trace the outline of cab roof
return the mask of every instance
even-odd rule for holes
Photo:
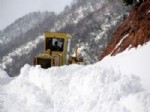
[[[53,37],[64,38],[72,38],[72,35],[68,33],[54,32],[45,32],[45,38],[49,37]]]

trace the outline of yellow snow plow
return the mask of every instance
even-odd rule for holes
[[[79,64],[83,63],[83,59],[81,57],[80,59],[76,56],[78,55],[77,52],[77,47],[75,51],[76,51],[75,56],[71,56],[70,53],[70,47],[71,43],[72,35],[67,33],[48,32],[45,32],[44,49],[44,53],[42,54],[40,54],[36,56],[35,57],[33,61],[34,65],[41,65],[42,68],[48,68],[53,66],[57,66],[68,65],[73,63],[77,63]]]

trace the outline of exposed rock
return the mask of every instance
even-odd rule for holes
[[[113,56],[124,51],[124,50],[128,48],[137,47],[138,45],[142,45],[150,40],[150,2],[146,2],[140,5],[141,6],[136,5],[133,7],[129,14],[129,15],[116,31],[112,37],[111,41],[110,42],[106,48],[103,53],[100,57],[100,60],[104,58],[105,56],[109,55]]]

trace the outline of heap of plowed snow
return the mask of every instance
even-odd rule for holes
[[[9,83],[4,86],[0,92],[4,93],[0,95],[1,98],[0,103],[0,111],[3,112],[58,112],[150,112],[150,95],[149,88],[150,84],[146,86],[145,78],[141,77],[146,77],[150,80],[149,72],[150,74],[150,70],[148,67],[150,66],[150,62],[148,59],[150,56],[149,50],[150,48],[150,43],[147,43],[146,45],[138,47],[137,49],[131,49],[130,51],[126,51],[114,57],[107,57],[102,61],[92,65],[82,66],[84,65],[74,65],[58,67],[54,67],[47,69],[43,69],[39,66],[34,66],[26,65],[22,68],[19,76],[15,78]]]

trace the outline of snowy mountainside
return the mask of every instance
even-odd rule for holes
[[[72,10],[74,11],[70,13],[67,9],[66,13],[64,9],[64,13],[67,14],[64,19],[66,19],[66,21],[60,20],[54,24],[56,24],[56,26],[59,21],[59,27],[60,26],[66,26],[59,31],[71,32],[72,35],[73,33],[73,43],[72,48],[78,44],[78,46],[82,49],[79,51],[83,52],[80,54],[84,57],[85,57],[84,61],[89,64],[89,63],[93,63],[98,61],[98,56],[102,53],[101,51],[107,44],[115,30],[123,20],[123,15],[126,14],[127,14],[128,7],[123,6],[122,2],[118,0],[116,0],[110,1],[112,0],[105,1],[101,1],[93,0],[95,1],[88,0],[84,3],[83,1],[79,1],[79,5],[74,4],[70,9],[71,12]],[[66,16],[69,16],[71,17],[71,19],[67,19],[65,18],[69,18]],[[72,23],[70,24],[68,26],[68,23]],[[73,8],[77,7],[76,8],[76,9]],[[60,21],[64,21],[62,22],[60,22]],[[63,14],[62,17],[64,16]]]
[[[69,7],[67,6],[64,10],[59,16],[58,22],[57,20],[54,26],[54,29],[51,29],[55,31],[59,30],[64,27],[68,24],[76,24],[81,20],[87,16],[92,12],[93,12],[98,9],[105,3],[107,2],[94,0],[93,1],[89,0],[76,0],[73,5]]]
[[[15,78],[3,86],[0,91],[4,94],[0,94],[1,99],[0,106],[0,110],[7,112],[34,112],[32,111],[41,112],[102,112],[150,112],[150,82],[147,83],[143,77],[146,74],[148,80],[150,71],[146,66],[150,66],[150,61],[144,62],[149,59],[149,55],[150,41],[146,45],[140,46],[136,49],[134,48],[127,50],[120,54],[114,57],[106,57],[101,61],[94,64],[84,66],[82,65],[73,65],[57,67],[53,67],[48,69],[43,69],[39,66],[34,66],[26,65],[22,68],[19,76]],[[141,63],[140,67],[142,67],[141,69],[128,69],[128,72],[126,69],[130,64],[130,67],[134,68],[135,65],[139,65]],[[127,59],[133,60],[129,63],[123,64]],[[4,71],[0,70],[0,75],[2,71]]]
[[[20,47],[25,46],[25,48],[29,46],[26,46],[28,42],[36,40],[36,38],[40,37],[46,31],[57,31],[70,33],[74,36],[71,48],[75,48],[76,44],[77,46],[78,44],[80,53],[84,58],[85,56],[84,60],[87,64],[92,63],[94,63],[98,61],[98,57],[101,53],[101,49],[103,49],[106,45],[110,39],[114,31],[117,27],[122,21],[122,15],[126,13],[128,8],[124,6],[120,0],[113,0],[113,2],[110,0],[106,1],[98,0],[76,0],[72,5],[65,8],[63,12],[58,15],[56,15],[52,13],[48,14],[43,21],[44,22],[37,23],[34,28],[32,28],[26,32],[27,33],[20,35],[22,36],[14,37],[17,39],[11,41],[7,46],[2,46],[2,49],[0,49],[1,56],[0,57],[1,67],[4,67],[7,72],[12,75],[16,75],[19,71],[22,66],[26,63],[32,64],[32,61],[33,57],[39,53],[43,52],[43,45],[42,41],[39,41],[35,46],[28,54],[22,53],[22,56],[17,57],[19,56],[15,53],[19,48]],[[12,63],[6,64],[8,62],[2,61],[6,59],[7,59],[8,56],[9,58],[11,53],[11,60],[13,60]],[[16,63],[17,61],[17,63],[16,67],[12,66]],[[34,20],[34,16],[32,19]]]
[[[101,8],[101,12],[106,10],[107,11],[100,14],[102,15],[106,13],[106,12],[110,12],[110,9],[112,12],[112,8],[111,10],[112,6],[114,11],[116,14],[116,10],[117,12],[118,13],[123,13],[121,14],[125,13],[126,10],[124,9],[127,7],[124,7],[122,2],[119,0],[109,0],[105,1],[101,0],[75,0],[76,2],[70,6],[67,6],[62,13],[58,16],[58,20],[56,21],[54,25],[54,29],[51,29],[55,31],[59,30],[69,24],[74,25],[78,24],[79,22],[80,21],[87,17],[88,16],[92,13],[93,13],[98,10],[100,11]],[[100,23],[101,22],[101,18],[106,19],[102,17],[99,16],[101,15],[95,15],[97,19],[97,21],[98,19]],[[115,9],[119,9],[117,10]]]
[[[85,23],[89,20],[83,22],[87,25],[88,26],[84,29],[85,28],[81,28],[80,32],[78,29],[78,33],[74,34],[77,40],[73,40],[78,42],[78,45],[80,49],[80,51],[83,57],[85,57],[85,62],[89,64],[90,63],[94,63],[98,61],[98,56],[101,55],[102,51],[106,46],[111,38],[111,36],[115,30],[122,20],[122,15],[114,14],[116,16],[112,16],[108,14],[104,15],[103,15],[105,19],[99,19],[101,20],[100,24],[99,21],[95,21],[91,23]],[[102,13],[98,11],[92,16],[94,19],[96,14],[100,14]],[[80,42],[77,38],[78,38],[78,36],[84,37],[80,39]],[[81,31],[86,32],[86,34],[81,32]]]
[[[43,22],[45,19],[50,13],[46,12],[43,13],[39,12],[32,12],[34,13],[30,13],[26,15],[21,18],[20,18],[17,20],[12,24],[5,29],[4,28],[3,33],[4,37],[2,37],[4,41],[4,43],[7,43],[15,39],[19,36],[21,38],[24,36],[20,36],[24,34],[31,29],[32,29],[37,25]]]

